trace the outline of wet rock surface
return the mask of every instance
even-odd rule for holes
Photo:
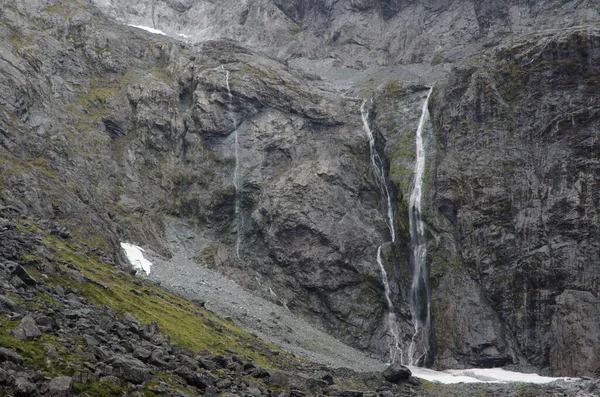
[[[0,287],[21,296],[38,289],[64,303],[63,309],[31,314],[14,295],[0,295],[0,306],[11,319],[12,335],[24,343],[36,343],[67,324],[86,329],[84,320],[100,310],[79,298],[78,289],[99,288],[110,297],[112,282],[75,265],[93,260],[131,272],[118,243],[128,240],[150,249],[158,260],[155,279],[190,295],[198,283],[211,281],[195,274],[194,265],[222,272],[246,289],[299,316],[346,343],[384,359],[389,355],[385,297],[375,258],[378,246],[389,240],[384,203],[371,170],[359,107],[368,96],[370,121],[391,187],[398,241],[383,246],[384,259],[402,341],[409,344],[414,332],[408,300],[411,274],[407,201],[414,159],[414,134],[425,93],[434,84],[427,137],[426,197],[424,207],[432,288],[433,345],[430,364],[440,368],[477,366],[530,365],[556,375],[596,375],[598,370],[596,309],[599,258],[598,79],[598,11],[590,2],[430,2],[426,4],[386,1],[321,2],[210,2],[206,1],[96,2],[96,6],[75,1],[7,1],[0,13],[0,155],[0,255],[5,276]],[[116,328],[92,322],[94,332],[81,336],[87,360],[99,365],[95,379],[117,385],[147,385],[148,368],[171,371],[193,388],[212,394],[236,388],[254,396],[263,386],[196,376],[189,360],[177,357],[152,322],[112,318]],[[267,336],[271,325],[280,343],[294,344],[283,324],[255,324],[277,315],[243,315],[256,307],[250,299],[228,314],[236,323],[248,323]],[[49,292],[41,275],[52,276],[56,260],[41,247],[66,250],[65,241],[76,241],[79,247],[60,263],[65,288],[54,284]],[[10,385],[26,396],[44,384],[33,371],[25,377],[13,368]],[[110,334],[138,337],[147,342],[117,347],[97,327]],[[159,36],[112,21],[116,19],[163,29],[174,37]],[[220,359],[200,361],[205,369],[232,370]],[[4,362],[19,365],[23,359],[11,349],[0,352]],[[136,283],[127,291],[142,299],[147,293]],[[92,375],[82,372],[73,382],[86,384]],[[292,393],[312,393],[309,382]],[[201,32],[185,41],[174,38]],[[184,254],[177,251],[188,238]],[[239,40],[210,40],[218,36]],[[152,384],[158,394],[165,387]],[[223,296],[235,295],[235,286]]]

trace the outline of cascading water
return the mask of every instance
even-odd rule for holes
[[[413,186],[409,201],[409,217],[413,267],[413,275],[410,296],[411,315],[415,330],[411,342],[408,353],[408,365],[420,365],[429,352],[430,344],[430,289],[428,279],[428,271],[426,265],[426,252],[425,229],[421,214],[422,191],[425,166],[425,153],[422,133],[423,127],[429,116],[428,107],[429,99],[433,90],[433,86],[429,91],[423,107],[416,134],[416,157]]]
[[[240,247],[242,238],[241,234],[243,229],[243,221],[240,209],[240,191],[239,170],[240,166],[239,161],[239,139],[238,128],[233,106],[233,97],[229,82],[230,73],[221,64],[221,68],[226,72],[226,86],[229,98],[229,116],[232,122],[234,129],[234,147],[235,163],[233,179],[233,183],[235,190],[234,209],[236,224],[236,254],[239,259],[240,257]]]
[[[396,240],[394,224],[394,217],[391,197],[385,177],[383,161],[377,152],[375,145],[375,139],[368,122],[368,118],[369,114],[365,107],[368,100],[364,100],[360,109],[361,111],[361,115],[365,131],[369,140],[371,162],[376,181],[382,193],[385,197],[387,202],[387,209],[388,225],[392,243]]]
[[[364,128],[369,140],[370,152],[370,157],[373,171],[377,184],[385,198],[387,203],[387,208],[388,226],[392,242],[395,242],[396,236],[394,226],[394,218],[391,195],[390,196],[388,185],[385,178],[383,163],[375,147],[375,139],[368,122],[369,113],[366,109],[367,99],[362,104],[360,110]],[[377,262],[381,273],[381,277],[384,288],[388,312],[387,325],[389,337],[391,338],[389,345],[390,362],[395,363],[398,359],[398,354],[401,363],[403,360],[403,355],[398,332],[396,317],[391,299],[391,292],[388,278],[383,263],[381,251],[383,246],[379,245],[377,252]]]

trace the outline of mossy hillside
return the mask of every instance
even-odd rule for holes
[[[21,340],[8,333],[18,326],[21,321],[13,321],[2,315],[0,318],[0,343],[4,347],[16,350],[24,360],[24,367],[35,368],[42,372],[45,376],[52,377],[66,375],[71,375],[78,369],[83,368],[84,361],[83,357],[72,352],[79,350],[83,346],[83,342],[79,339],[69,338],[72,345],[69,350],[63,345],[57,336],[44,332],[41,338],[33,340]],[[43,345],[50,345],[55,347],[59,357],[54,357],[47,355]],[[24,306],[29,306],[27,301],[23,301]]]
[[[70,335],[55,335],[45,332],[39,339],[22,340],[13,336],[9,333],[19,325],[19,321],[10,320],[4,316],[0,316],[0,342],[3,347],[15,350],[23,359],[23,367],[39,370],[46,378],[53,378],[59,376],[72,376],[79,371],[85,371],[87,360],[83,355],[83,350],[85,343],[81,338]],[[101,382],[97,380],[93,380],[86,384],[78,382],[73,382],[73,395],[80,395],[86,394],[98,397],[109,396],[122,396],[126,389],[111,382]],[[186,388],[176,383],[182,381],[171,375],[167,384],[169,390],[178,390],[185,393]],[[146,395],[151,395],[154,382],[149,382],[140,389]],[[52,346],[56,350],[57,356],[47,354],[48,346]],[[31,307],[31,300],[19,299],[24,306]],[[52,303],[38,309],[42,311],[46,308],[52,308]],[[155,378],[162,379],[158,374]],[[188,389],[187,395],[192,395]],[[0,396],[4,395],[0,391]]]
[[[42,12],[52,14],[56,14],[62,17],[62,18],[70,20],[77,9],[77,7],[81,7],[85,5],[83,0],[60,0],[50,4],[43,8]]]
[[[48,283],[74,287],[89,301],[98,305],[106,305],[122,313],[128,312],[143,323],[157,321],[163,333],[170,336],[173,342],[196,350],[205,349],[218,353],[224,353],[226,349],[232,349],[240,354],[254,358],[261,366],[276,367],[294,359],[289,353],[282,352],[275,347],[260,340],[228,321],[223,320],[185,299],[144,281],[141,287],[135,277],[123,272],[117,272],[113,266],[100,262],[91,255],[81,255],[82,249],[78,243],[47,235],[44,239],[44,245],[59,259],[59,263],[74,265],[90,281],[80,285],[58,272],[49,275]]]

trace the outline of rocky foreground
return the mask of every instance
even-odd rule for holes
[[[404,366],[394,365],[382,373],[360,373],[344,368],[333,368],[312,363],[277,348],[240,329],[229,321],[220,319],[202,307],[114,267],[99,250],[83,246],[62,227],[25,218],[14,208],[0,206],[0,239],[5,243],[0,248],[0,381],[2,396],[194,396],[289,396],[322,395],[352,397],[375,396],[506,396],[569,395],[592,396],[599,384],[588,381],[541,386],[523,385],[467,385],[449,386],[415,380]]]
[[[116,395],[151,396],[218,395],[272,396],[279,395],[360,395],[377,390],[385,395],[414,395],[421,386],[402,368],[384,373],[360,374],[347,369],[334,369],[313,364],[264,342],[191,302],[163,290],[105,262],[100,251],[87,251],[62,229],[51,224],[44,230],[33,221],[18,217],[16,209],[1,207],[0,232],[2,241],[10,243],[0,248],[0,385],[4,386],[0,394],[25,396]],[[348,392],[356,387],[366,392]]]

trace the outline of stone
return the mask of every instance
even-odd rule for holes
[[[2,295],[0,295],[0,307],[1,307],[6,310],[12,311],[16,311],[17,307],[17,304],[10,298],[6,296]]]
[[[52,330],[56,328],[56,321],[52,317],[46,316],[38,316],[40,317],[36,317],[35,321],[38,327],[39,326],[43,331],[48,331]]]
[[[85,278],[83,274],[79,271],[75,269],[68,268],[65,274],[72,280],[76,282],[82,286],[85,282]]]
[[[205,357],[199,356],[197,356],[196,359],[200,368],[205,369],[211,371],[215,369],[216,367],[215,363],[211,360]]]
[[[30,382],[27,378],[23,377],[16,377],[15,383],[16,395],[20,397],[30,397],[38,395],[38,389],[34,383]]]
[[[210,387],[207,387],[204,393],[204,397],[217,397],[218,393],[218,389],[213,386],[208,386]]]
[[[0,369],[0,385],[5,385],[9,383],[10,376],[8,372],[5,370],[1,368]]]
[[[133,356],[138,359],[144,361],[145,361],[150,358],[150,357],[152,353],[150,350],[145,348],[141,346],[137,346],[134,350],[133,352]]]
[[[169,366],[168,361],[167,363],[166,358],[167,356],[165,351],[160,349],[155,349],[152,353],[148,361],[151,364],[158,367],[165,367]]]
[[[118,374],[125,380],[134,384],[140,384],[147,380],[150,376],[147,366],[141,361],[131,356],[123,354],[114,356],[110,361],[110,363]]]
[[[255,387],[250,387],[246,389],[246,392],[249,396],[254,397],[260,397],[262,394],[261,390]]]
[[[397,363],[393,363],[383,373],[384,378],[388,381],[392,383],[399,383],[408,380],[412,374],[409,368]]]
[[[47,395],[51,397],[69,397],[72,395],[72,391],[73,381],[71,377],[65,376],[61,376],[52,379],[49,383]]]
[[[25,288],[27,285],[17,276],[13,276],[10,282],[12,286],[18,289],[21,288]]]
[[[0,347],[0,362],[10,362],[18,364],[22,364],[23,362],[23,358],[17,353],[14,350],[2,347]]]
[[[34,277],[32,277],[28,271],[20,265],[17,265],[11,273],[17,276],[26,284],[30,286],[34,286],[38,283],[37,282]]]
[[[364,394],[363,391],[355,390],[346,390],[342,392],[342,396],[345,397],[363,397]]]
[[[42,333],[38,327],[37,327],[35,319],[32,316],[28,315],[22,319],[20,324],[12,331],[13,336],[23,340],[30,339],[36,339],[41,337]]]
[[[192,386],[196,387],[200,389],[205,389],[208,385],[205,378],[199,373],[191,370],[185,367],[178,367],[174,372],[187,382],[186,383]],[[217,388],[221,389],[222,388],[217,385]]]
[[[47,356],[53,359],[59,359],[60,356],[59,355],[57,350],[55,346],[50,344],[44,344],[43,347],[44,351],[45,351]]]

